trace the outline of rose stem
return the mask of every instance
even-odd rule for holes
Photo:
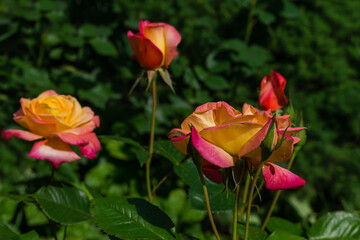
[[[248,45],[250,38],[253,26],[253,22],[252,20],[254,13],[254,9],[256,4],[256,0],[251,0],[250,13],[249,11],[247,26],[245,37],[245,39],[244,41],[246,45]]]
[[[237,240],[238,239],[237,232],[237,225],[238,219],[237,221],[238,215],[238,207],[240,195],[240,183],[239,183],[236,188],[236,193],[234,209],[233,216],[233,240]]]
[[[63,240],[65,240],[66,239],[67,227],[65,224],[64,231]]]
[[[197,168],[199,174],[203,189],[205,200],[207,208],[207,210],[211,224],[213,230],[217,239],[217,240],[221,240],[215,224],[212,214],[209,200],[207,188],[206,186],[204,177],[201,169]]]
[[[150,137],[149,150],[149,157],[147,161],[146,162],[146,181],[147,191],[150,204],[153,200],[151,187],[150,176],[150,168],[153,152],[154,139],[155,127],[155,122],[156,102],[156,75],[157,77],[156,73],[152,81],[152,98],[153,104],[152,108],[151,125]]]
[[[250,175],[251,174],[247,173],[246,178],[245,186],[243,194],[242,201],[243,204],[238,212],[238,218],[242,219],[242,217],[244,210],[246,206],[246,201],[247,197],[250,184]]]
[[[247,212],[246,217],[245,234],[244,240],[248,240],[249,224],[251,209],[251,205],[253,197],[254,190],[255,188],[256,182],[259,176],[262,169],[263,164],[264,166],[265,161],[264,161],[260,163],[258,167],[254,177],[252,181],[248,198]]]
[[[277,190],[277,191],[270,207],[266,217],[261,227],[262,230],[264,230],[266,226],[268,221],[270,218],[274,208],[280,195],[281,191],[282,190]],[[287,168],[289,171],[297,154],[301,147],[299,146],[295,146],[294,151],[287,167]]]

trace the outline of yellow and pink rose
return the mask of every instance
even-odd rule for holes
[[[273,117],[270,110],[262,112],[248,104],[243,104],[242,113],[224,102],[210,102],[199,107],[189,116],[183,121],[180,128],[176,128],[170,131],[168,135],[175,147],[184,154],[187,154],[187,146],[191,137],[192,144],[204,159],[203,171],[206,176],[211,180],[218,183],[222,183],[222,175],[218,170],[221,168],[233,167],[237,161],[248,161],[251,165],[255,167],[259,166],[261,159],[261,144],[265,137],[269,129]],[[276,118],[276,141],[283,136],[285,131],[284,141],[279,148],[275,150],[267,160],[262,169],[265,182],[268,189],[272,190],[294,188],[298,188],[304,185],[305,181],[291,172],[273,163],[274,162],[285,162],[289,160],[292,154],[294,144],[301,140],[294,135],[305,128],[292,128],[288,115]]]
[[[100,125],[99,117],[88,107],[82,107],[74,97],[67,95],[60,95],[51,89],[42,93],[35,99],[20,98],[21,108],[15,113],[13,118],[16,122],[27,130],[11,129],[3,131],[0,135],[5,139],[9,139],[13,137],[18,137],[28,141],[32,141],[41,140],[35,142],[28,156],[38,159],[50,161],[57,169],[62,163],[75,161],[81,158],[73,151],[69,145],[78,145],[82,154],[88,158],[95,158],[96,154],[101,148],[99,140],[93,130]]]

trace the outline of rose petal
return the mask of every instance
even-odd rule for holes
[[[1,132],[1,137],[5,139],[6,140],[8,140],[14,137],[17,137],[23,139],[27,141],[31,141],[38,140],[44,137],[41,136],[33,133],[32,133],[28,131],[22,130],[12,129],[8,129],[10,130],[5,130]]]
[[[175,147],[178,150],[182,153],[186,155],[187,155],[187,146],[189,142],[189,134],[181,137],[172,138],[171,141],[172,143]]]
[[[285,95],[284,91],[286,83],[286,81],[284,77],[278,73],[272,70],[272,76],[271,81],[275,95],[276,95],[278,102],[278,103],[280,106],[284,106],[288,102]]]
[[[94,117],[94,113],[90,107],[85,107],[81,108],[81,113],[79,117],[75,120],[72,123],[72,127],[75,128],[80,126],[93,120],[95,116]]]
[[[69,145],[65,143],[61,140],[57,138],[52,138],[52,139],[36,142],[33,146],[32,150],[31,151],[28,155],[30,157],[42,160],[45,160],[50,162],[57,168],[64,162],[70,162],[75,161],[80,159],[80,157],[74,152],[72,150],[69,146]]]
[[[294,138],[287,135],[285,135],[285,138],[280,147],[271,154],[267,161],[271,162],[275,161],[280,162],[285,162],[289,160],[293,152],[294,145],[295,143]],[[277,133],[278,133],[276,141],[278,141],[279,137],[281,139],[283,135],[283,133],[278,130]]]
[[[222,149],[208,142],[202,138],[194,127],[193,126],[191,133],[191,138],[193,146],[194,146],[203,158],[213,164],[222,168],[226,168],[229,167],[234,166],[234,161],[232,156],[228,153]]]
[[[283,132],[284,132],[286,129],[286,136],[287,135],[291,136],[292,137],[296,135],[296,134],[302,130],[308,129],[305,127],[297,127],[295,128],[288,128],[287,131],[286,128],[284,129],[279,128],[280,131]]]
[[[94,137],[88,142],[88,144],[78,146],[80,147],[80,149],[81,153],[86,157],[90,159],[92,159],[96,157],[96,154],[99,150],[100,152],[101,147],[100,143],[98,139],[94,133]]]
[[[48,122],[44,121],[28,116],[18,116],[13,118],[15,121],[23,127],[27,129],[31,132],[35,134],[40,135],[45,137],[49,135],[50,133],[55,132],[56,132],[56,124],[52,122]]]
[[[292,189],[297,189],[301,187],[306,184],[305,180],[304,180],[285,168],[280,167],[275,164],[269,163],[265,163],[262,169],[263,174],[266,188],[270,190]]]
[[[43,92],[36,98],[41,99],[48,97],[58,96],[59,94],[55,92],[57,91],[52,90],[48,90]]]
[[[207,111],[203,112],[193,113],[184,120],[181,125],[181,128],[185,130],[190,131],[190,127],[194,127],[199,131],[203,130],[205,128],[216,126],[214,115],[213,111]]]
[[[63,141],[71,145],[81,145],[88,144],[90,140],[96,136],[95,133],[91,133],[83,135],[77,135],[65,132],[61,132],[57,133],[53,133],[56,135]]]
[[[273,111],[279,109],[286,104],[287,104],[287,100],[285,95],[284,90],[286,84],[286,80],[281,75],[274,71],[272,71],[272,74],[264,77],[261,83],[261,89],[259,95],[259,102],[260,108],[265,110],[270,109]]]
[[[141,66],[148,69],[154,69],[158,68],[162,65],[163,59],[163,54],[161,50],[156,46],[150,40],[145,38],[142,34],[134,34],[130,31],[129,31],[127,36],[128,36],[130,42],[131,48],[132,48],[134,52],[133,57],[136,61],[138,61]]]
[[[81,126],[81,127],[69,129],[65,131],[62,132],[64,133],[70,133],[76,135],[84,135],[93,131],[96,126],[95,122],[91,121],[87,123]]]
[[[250,122],[241,122],[237,123],[207,128],[203,129],[200,133],[201,137],[207,141],[226,151],[228,153],[234,156],[238,156],[242,149],[249,140],[258,132],[263,128],[264,125]]]
[[[168,68],[169,64],[170,64],[174,57],[178,55],[178,53],[176,50],[177,46],[180,42],[181,41],[181,37],[177,30],[172,26],[167,24],[165,24],[165,30],[164,28],[165,36],[166,48],[165,55],[165,59],[164,64],[165,68]]]
[[[144,22],[146,23],[142,25],[142,32],[141,32],[145,38],[149,40],[160,50],[163,55],[164,57],[166,53],[166,48],[165,29],[165,24],[163,23],[156,23]]]
[[[222,176],[220,172],[219,171],[220,168],[217,166],[212,164],[207,161],[204,161],[203,163],[202,170],[205,176],[210,180],[214,182],[219,184],[223,182]]]
[[[254,150],[259,147],[261,143],[264,139],[267,134],[270,125],[272,120],[270,119],[265,125],[265,126],[260,129],[251,139],[244,144],[244,146],[239,153],[239,155],[240,157]]]
[[[254,107],[249,104],[245,103],[244,102],[242,109],[243,115],[251,115],[260,114],[260,111]]]

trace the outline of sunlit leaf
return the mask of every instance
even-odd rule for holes
[[[94,200],[94,213],[95,219],[99,227],[109,234],[114,235],[120,238],[131,239],[161,239],[168,240],[175,239],[174,235],[172,234],[170,230],[174,225],[169,217],[157,207],[142,199],[121,197],[117,198],[100,198]]]
[[[37,192],[33,195],[36,200],[39,204],[42,209],[48,217],[57,222],[64,224],[72,224],[89,219],[91,217],[89,209],[90,205],[89,199],[85,193],[77,188],[65,186],[61,187],[47,186],[48,187],[43,187]]]
[[[356,214],[340,211],[328,213],[318,219],[309,230],[308,235],[311,240],[340,240],[344,239],[349,240],[356,240],[360,239],[360,217]]]

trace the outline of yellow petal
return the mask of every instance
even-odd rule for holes
[[[202,137],[209,142],[221,148],[233,156],[237,156],[240,152],[246,143],[264,126],[256,123],[244,122],[245,123],[240,123],[218,126],[220,127],[215,127],[203,129],[200,133],[201,137]]]

